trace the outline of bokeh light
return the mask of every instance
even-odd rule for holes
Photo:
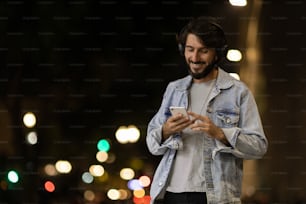
[[[150,200],[151,200],[150,196],[146,195],[147,196],[144,196],[140,198],[138,198],[134,196],[133,199],[133,203],[136,204],[150,204]]]
[[[124,168],[122,169],[121,169],[120,173],[120,177],[125,180],[129,180],[133,178],[134,178],[135,174],[134,170],[130,168]]]
[[[97,151],[96,157],[97,161],[102,162],[100,163],[107,161],[108,157],[108,153],[104,151],[99,151],[98,153]]]
[[[247,5],[247,0],[229,0],[230,4],[233,6],[238,6],[243,7]]]
[[[138,179],[131,179],[133,180],[129,180],[127,185],[130,190],[136,190],[143,189],[143,188],[140,183]]]
[[[26,136],[26,139],[27,143],[32,145],[37,144],[38,138],[37,137],[37,133],[34,131],[29,132]]]
[[[94,178],[89,172],[84,172],[82,175],[82,180],[83,182],[88,184],[93,182]]]
[[[70,162],[65,160],[60,160],[56,162],[55,167],[58,172],[64,174],[70,173],[72,169],[72,166]]]
[[[7,176],[8,180],[12,183],[17,183],[19,180],[19,176],[17,172],[13,170],[12,170],[8,172]]]
[[[108,153],[108,160],[107,158],[106,163],[110,163],[108,164],[115,162],[116,158],[116,155],[113,153]]]
[[[120,198],[118,199],[123,200],[129,199],[131,195],[130,192],[130,191],[124,189],[120,189],[118,190],[120,194]]]
[[[108,189],[107,196],[108,198],[112,200],[119,200],[120,198],[120,192],[116,189],[110,189],[109,191]]]
[[[135,126],[133,125],[129,125],[127,131],[128,129],[129,142],[134,143],[138,141],[140,137],[140,133],[139,129]]]
[[[138,198],[141,198],[145,196],[145,191],[142,189],[137,189],[133,191],[133,195]]]
[[[35,117],[34,113],[30,112],[27,112],[23,117],[23,122],[26,127],[31,128],[35,126],[36,124],[36,115]]]
[[[47,164],[46,166],[45,164],[44,170],[46,174],[50,176],[54,176],[58,175],[58,173],[54,165],[52,164]]]
[[[98,141],[97,146],[98,150],[101,151],[108,152],[110,149],[110,145],[109,143],[106,139],[102,139]]]
[[[95,197],[95,193],[94,192],[90,190],[86,190],[83,195],[85,200],[90,201],[94,201]]]
[[[92,176],[97,177],[102,176],[104,174],[104,170],[103,166],[99,165],[92,165],[89,167],[89,171]]]
[[[148,187],[150,184],[151,183],[151,179],[147,176],[141,176],[140,178],[139,176],[139,181],[141,186],[146,187]]]
[[[54,192],[55,190],[55,186],[53,182],[51,181],[47,181],[44,183],[44,187],[46,191],[50,192]]]
[[[139,129],[135,126],[133,125],[129,125],[128,127],[124,126],[120,126],[117,130],[115,134],[117,141],[122,144],[130,143],[134,143],[138,141],[140,137],[140,133]]]
[[[242,57],[242,55],[240,51],[235,49],[232,49],[228,50],[228,51],[226,56],[229,61],[231,61],[236,62],[241,61]]]
[[[235,73],[229,73],[231,76],[238,80],[240,80],[240,78],[239,74]]]

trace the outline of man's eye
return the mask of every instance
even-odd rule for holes
[[[203,53],[207,53],[208,51],[208,49],[201,49],[202,54]]]

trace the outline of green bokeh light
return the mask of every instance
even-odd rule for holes
[[[97,146],[98,150],[101,151],[108,152],[110,149],[110,145],[109,143],[106,139],[102,139],[98,141]]]

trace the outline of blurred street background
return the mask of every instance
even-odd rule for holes
[[[169,81],[185,76],[187,72],[185,61],[177,50],[176,35],[193,16],[215,16],[226,33],[231,54],[222,65],[225,70],[236,75],[249,86],[255,96],[269,143],[269,150],[262,160],[244,162],[243,203],[306,203],[306,55],[306,2],[297,0],[293,1],[252,0],[248,1],[197,1],[101,0],[30,0],[5,0],[0,3],[0,204],[55,204],[142,203],[149,203],[150,182],[160,158],[149,154],[145,141],[147,124],[158,109],[165,89]],[[238,7],[234,2],[243,2]]]

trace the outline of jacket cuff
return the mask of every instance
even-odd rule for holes
[[[178,134],[174,135],[173,135],[166,139],[166,140],[160,145],[163,146],[167,147],[171,149],[179,150],[183,148],[183,143],[181,139],[181,136]]]

